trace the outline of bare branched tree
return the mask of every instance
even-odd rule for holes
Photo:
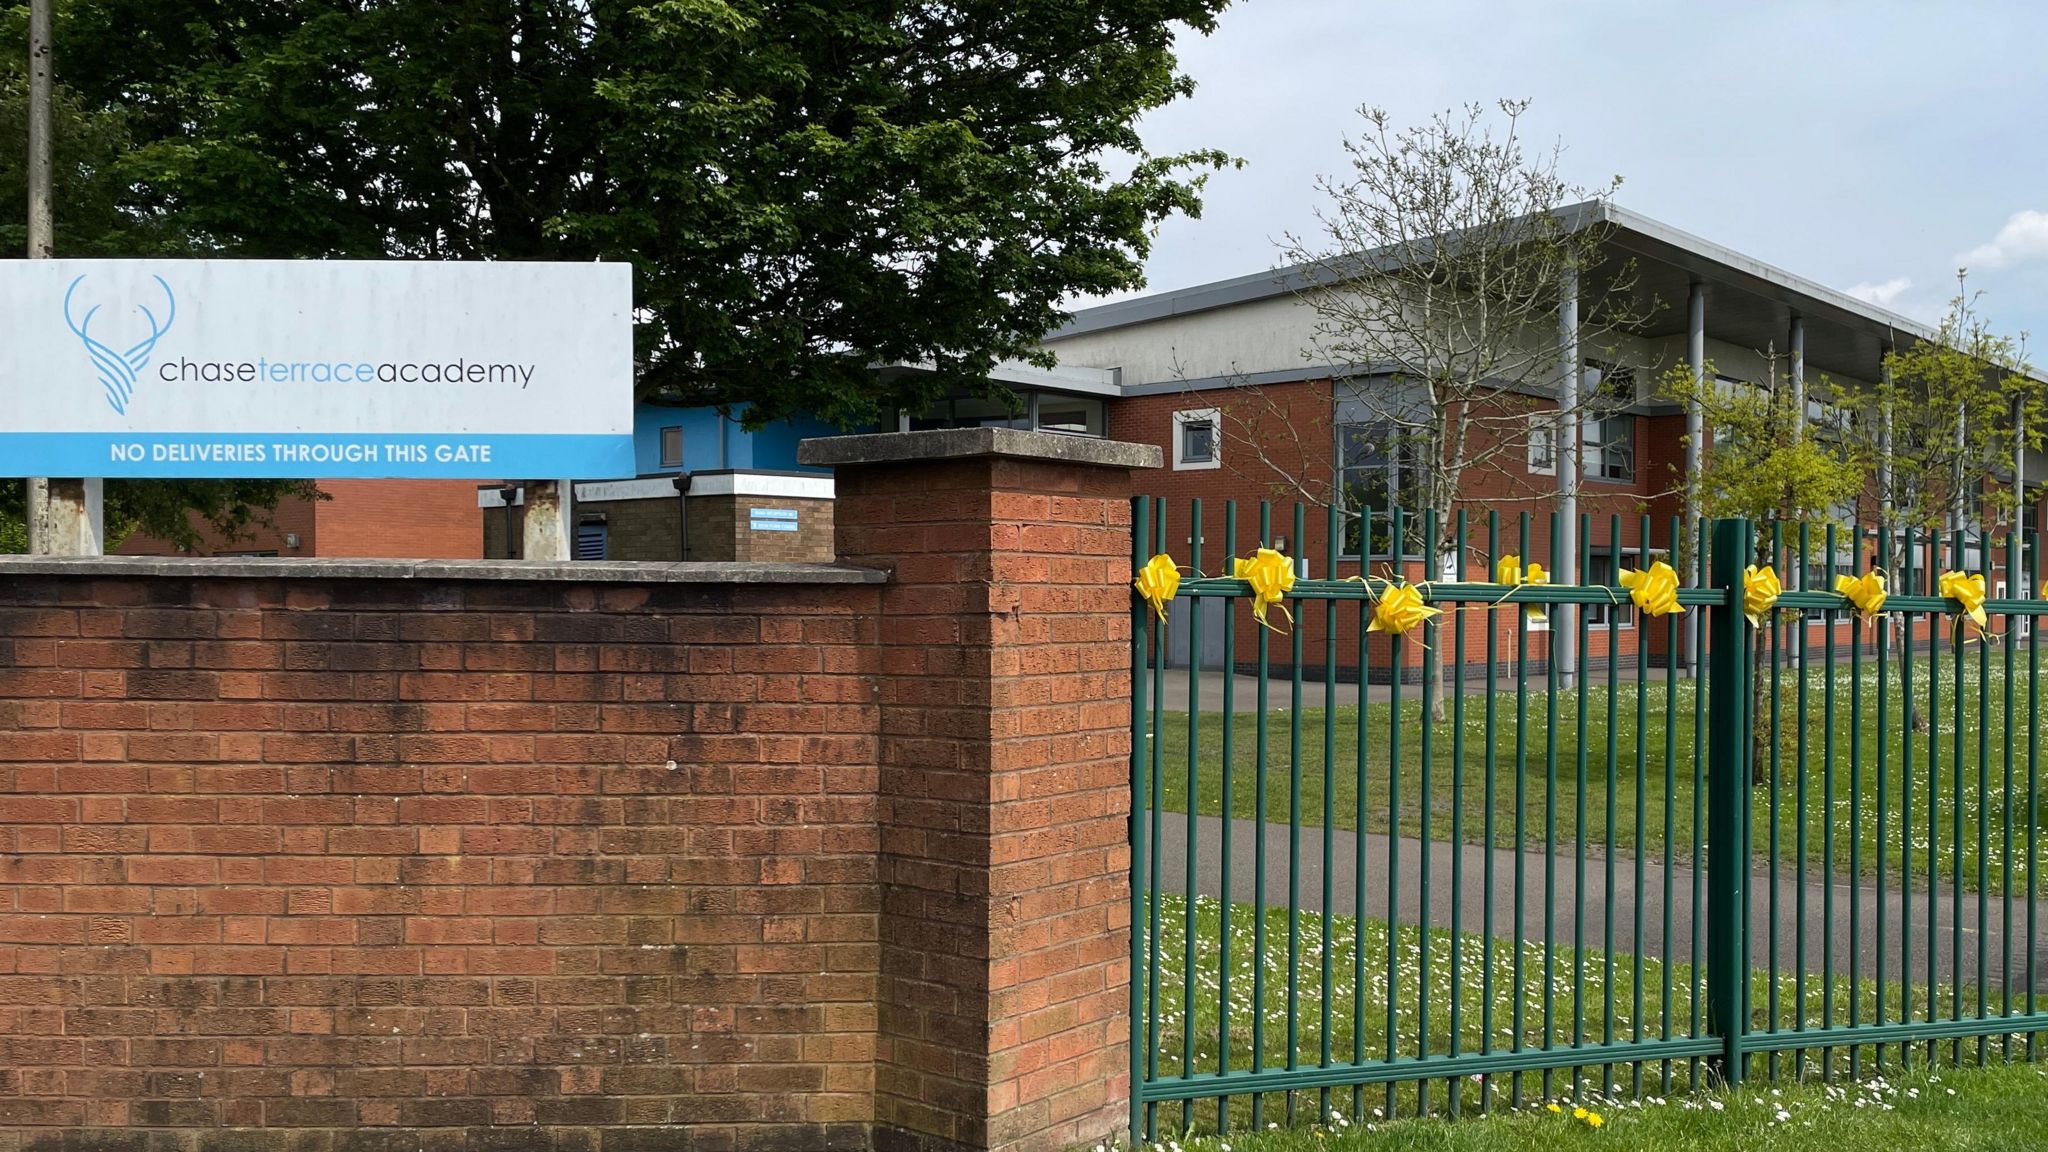
[[[1331,368],[1338,423],[1338,483],[1322,484],[1307,469],[1324,454],[1298,452],[1264,391],[1241,388],[1233,422],[1251,454],[1307,500],[1333,499],[1346,510],[1347,552],[1366,556],[1387,551],[1388,507],[1433,514],[1437,533],[1426,541],[1419,521],[1408,535],[1434,579],[1451,559],[1454,520],[1475,473],[1486,472],[1494,488],[1533,502],[1575,489],[1582,417],[1614,411],[1636,397],[1584,386],[1580,359],[1642,323],[1654,306],[1636,298],[1633,267],[1606,248],[1610,227],[1596,208],[1621,182],[1589,190],[1559,176],[1562,148],[1526,149],[1520,129],[1526,100],[1443,112],[1419,127],[1396,128],[1382,109],[1362,108],[1367,130],[1345,142],[1349,171],[1317,182],[1327,199],[1315,237],[1287,237],[1284,254],[1304,273],[1299,299],[1316,316],[1306,359]],[[1551,473],[1533,480],[1527,461],[1548,457]],[[1572,574],[1566,546],[1561,576]]]

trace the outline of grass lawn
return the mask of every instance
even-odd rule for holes
[[[1705,769],[1698,681],[1585,685],[1552,695],[1539,675],[1519,694],[1512,676],[1501,677],[1501,692],[1452,696],[1463,715],[1426,723],[1418,685],[1405,685],[1398,719],[1387,701],[1325,709],[1322,683],[1304,683],[1300,712],[1292,712],[1289,683],[1273,681],[1267,714],[1239,710],[1231,718],[1227,790],[1223,714],[1171,712],[1156,717],[1157,806],[1185,813],[1191,793],[1200,813],[1255,818],[1259,813],[1258,744],[1262,727],[1268,750],[1263,815],[1270,821],[1288,821],[1292,789],[1299,788],[1303,824],[1402,832],[1514,846],[1519,811],[1526,845],[1539,846],[1552,819],[1561,842],[1583,837],[1604,852],[1690,855],[1705,824],[1704,804],[1694,807]],[[1840,657],[1832,675],[1815,658],[1804,680],[1789,666],[1778,675],[1775,734],[1753,796],[1754,844],[1759,859],[1775,856],[1788,877],[1803,848],[1808,874],[1876,874],[1881,855],[1888,877],[1924,881],[1929,871],[2002,893],[2008,877],[2023,896],[2029,870],[2029,829],[2040,814],[2029,766],[2036,742],[2026,648],[2017,645],[2009,678],[2002,643],[1964,649],[1960,716],[1956,711],[1955,658],[1943,645],[1939,698],[1929,707],[1927,653],[1913,656],[1916,709],[1933,720],[1925,733],[1911,731],[1895,663],[1880,707],[1875,663],[1867,657],[1859,680]],[[1861,768],[1851,774],[1851,750],[1860,751]],[[1256,707],[1246,692],[1234,706]]]
[[[1149,1039],[1158,1075],[1217,1071],[1220,1046],[1227,1043],[1231,1070],[1317,1065],[1325,1056],[1337,1064],[1386,1059],[1390,1042],[1401,1057],[1478,1050],[1490,1040],[1495,1051],[1574,1042],[1700,1035],[1695,970],[1689,965],[1559,946],[1546,957],[1542,943],[1486,942],[1477,934],[1403,927],[1391,938],[1381,921],[1301,912],[1291,926],[1287,909],[1268,910],[1262,926],[1249,904],[1230,904],[1228,936],[1223,931],[1225,904],[1210,898],[1159,898],[1156,1012]],[[1261,1130],[1268,1124],[1310,1124],[1336,1111],[1351,1126],[1402,1116],[1508,1110],[1547,1098],[1633,1102],[1685,1093],[1702,1085],[1702,1068],[1685,1060],[1401,1084],[1237,1097],[1228,1102],[1231,1131]],[[1781,1029],[1801,1019],[1812,1025],[1875,1020],[1877,990],[1872,982],[1807,977],[1803,1002],[1790,974],[1780,977]],[[1752,1057],[1751,1076],[1830,1075],[1845,1083],[1899,1072],[1899,1046],[1886,1046],[1882,1071],[1871,1047]],[[1155,1133],[1215,1132],[1220,1105],[1213,1099],[1156,1104]],[[2025,1038],[1986,1040],[1982,1051],[1992,1061],[2023,1058],[2031,1051]],[[1937,1059],[1977,1061],[1980,1047],[1975,1040],[1939,1044]],[[1753,1020],[1762,1022],[1769,977],[1759,973],[1752,981]],[[1886,987],[1885,1020],[1897,1021],[1906,992],[1895,981]],[[1914,1016],[1925,1017],[1928,989],[1911,989]],[[1936,988],[1936,1016],[1946,1016],[1949,989]],[[1912,1052],[1917,1067],[1929,1056],[1924,1043]],[[2048,1085],[2042,1085],[2041,1108],[2048,1113]],[[1995,991],[1989,1001],[1994,1014],[2003,1008]],[[1230,1028],[1218,1028],[1227,1001]]]
[[[1882,1149],[1891,1152],[2014,1152],[2048,1147],[2048,1066],[2020,1063],[1974,1069],[1915,1070],[1834,1085],[1788,1083],[1746,1087],[1736,1091],[1591,1104],[1602,1123],[1596,1130],[1567,1104],[1555,1113],[1539,1102],[1511,1112],[1447,1123],[1434,1120],[1365,1121],[1327,1120],[1322,1126],[1172,1140],[1167,1152],[1582,1152],[1595,1148],[1623,1152],[1853,1152]]]

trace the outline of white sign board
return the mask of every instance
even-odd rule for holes
[[[632,443],[633,370],[630,267],[624,263],[158,260],[10,261],[0,264],[0,475],[196,478],[255,477],[611,478],[634,475]]]

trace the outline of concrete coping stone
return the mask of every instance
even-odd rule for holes
[[[565,582],[631,584],[877,584],[887,582],[888,574],[878,570],[826,564],[774,562],[652,562],[614,561],[531,562],[515,560],[344,559],[336,558],[58,557],[0,555],[0,579],[28,576],[76,576],[105,578],[407,580]]]
[[[815,467],[995,456],[1131,469],[1162,468],[1164,454],[1158,446],[1102,439],[1093,437],[1005,428],[960,428],[850,435],[805,439],[798,444],[798,460]]]

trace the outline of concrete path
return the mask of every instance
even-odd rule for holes
[[[1587,948],[1602,947],[1608,909],[1615,911],[1614,950],[1636,952],[1637,861],[1615,858],[1611,888],[1605,859],[1587,855],[1583,901],[1576,894],[1574,846],[1566,845],[1547,879],[1551,858],[1542,853],[1431,842],[1430,926],[1449,927],[1452,922],[1451,866],[1462,855],[1463,880],[1458,925],[1471,933],[1481,930],[1487,859],[1493,864],[1493,931],[1501,938],[1542,939],[1546,894],[1554,883],[1555,942],[1567,949],[1582,924]],[[1850,917],[1860,917],[1860,953],[1852,959],[1859,976],[1873,976],[1879,945],[1876,928],[1878,897],[1874,885],[1834,882],[1832,921],[1822,918],[1828,885],[1816,877],[1802,885],[1781,867],[1777,918],[1779,970],[1792,972],[1801,928],[1799,895],[1805,892],[1805,969],[1850,972]],[[1950,979],[1954,918],[1962,920],[1962,982],[1975,986],[1978,949],[1986,949],[1987,987],[2000,987],[2010,969],[2015,989],[2025,984],[2027,937],[2026,900],[2014,897],[2011,940],[2006,939],[1999,893],[1989,893],[1985,931],[1978,931],[1976,893],[1966,892],[1958,909],[1946,884],[1933,898],[1937,922],[1933,977],[1940,983]],[[1659,858],[1642,860],[1640,953],[1690,963],[1699,911],[1695,909],[1693,868],[1676,863],[1669,872],[1670,938],[1665,940],[1666,872]],[[1887,981],[1899,979],[1907,952],[1916,984],[1927,981],[1929,895],[1924,889],[1910,894],[1911,936],[1900,939],[1908,900],[1891,885],[1885,895]],[[1185,814],[1160,812],[1160,887],[1166,892],[1186,892],[1188,844]],[[1331,901],[1337,915],[1356,909],[1358,835],[1338,829],[1332,839]],[[1197,816],[1195,892],[1208,896],[1226,895],[1219,865],[1224,821]],[[1247,903],[1254,897],[1256,822],[1240,819],[1229,822],[1234,856],[1228,896]],[[1396,840],[1399,872],[1398,907],[1402,924],[1415,924],[1421,912],[1419,877],[1424,845],[1418,838]],[[1318,827],[1301,828],[1299,891],[1303,910],[1321,910],[1323,895],[1323,832]],[[1379,920],[1387,917],[1388,836],[1364,835],[1366,914]],[[1288,899],[1289,827],[1283,823],[1267,825],[1266,900],[1269,907],[1285,907]],[[1752,873],[1752,963],[1760,969],[1768,964],[1771,917],[1768,873]],[[2035,905],[2044,940],[2036,942],[2036,988],[2048,992],[2048,900]],[[1524,898],[1517,926],[1514,890],[1517,862],[1523,870]],[[1833,955],[1823,951],[1823,928],[1832,922]]]

